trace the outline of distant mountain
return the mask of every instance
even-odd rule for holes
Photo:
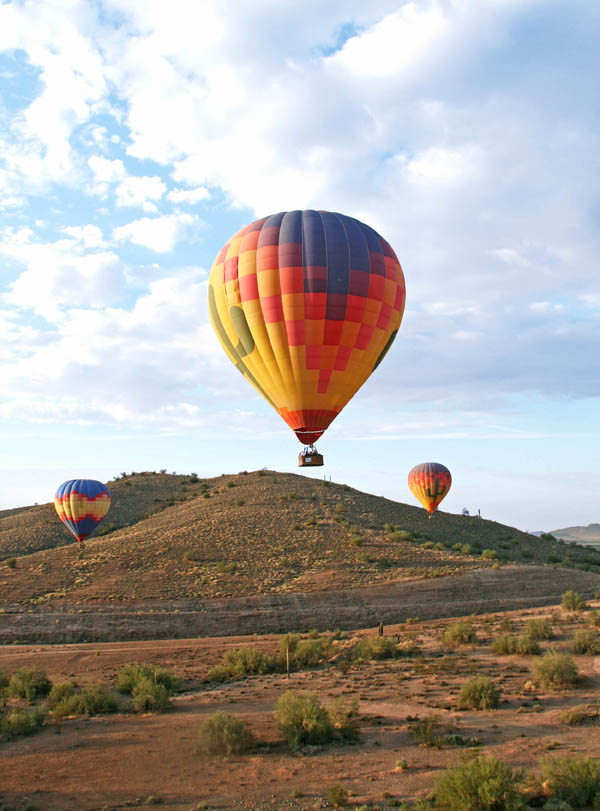
[[[550,534],[558,538],[568,541],[574,541],[581,544],[586,544],[591,543],[595,544],[600,543],[600,523],[593,523],[586,526],[574,526],[561,529],[552,530]]]

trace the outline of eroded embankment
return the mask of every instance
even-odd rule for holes
[[[403,622],[409,617],[417,617],[421,620],[528,608],[559,603],[563,591],[574,589],[589,598],[600,585],[600,575],[562,568],[506,566],[499,569],[482,569],[452,576],[410,581],[399,581],[351,590],[326,590],[294,594],[262,594],[239,598],[154,602],[123,604],[90,604],[27,608],[6,605],[0,608],[0,644],[23,643],[55,643],[208,637],[335,629],[351,629]]]

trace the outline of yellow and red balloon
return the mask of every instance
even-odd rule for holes
[[[92,533],[109,510],[111,497],[108,488],[99,481],[83,479],[65,481],[56,491],[54,502],[56,511],[60,519],[80,543]]]
[[[423,505],[427,510],[431,519],[440,503],[447,494],[451,486],[452,478],[449,470],[443,464],[430,462],[419,464],[412,468],[408,475],[408,485],[412,493]]]
[[[392,344],[401,322],[405,303],[405,285],[401,267],[391,246],[370,227],[343,214],[311,210],[283,212],[258,220],[236,233],[219,252],[211,270],[208,290],[210,319],[227,356],[266,400],[271,404],[305,446],[315,442],[377,367]]]

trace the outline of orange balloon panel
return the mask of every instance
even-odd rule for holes
[[[220,252],[212,267],[209,284],[209,311],[214,330],[231,361],[277,411],[305,445],[315,442],[383,359],[396,335],[404,312],[405,288],[402,270],[393,250],[373,229],[346,215],[311,210],[279,213],[252,223],[233,236]]]
[[[450,471],[443,465],[438,463],[423,463],[412,468],[408,475],[408,485],[412,493],[423,504],[431,517],[449,490],[452,482]]]

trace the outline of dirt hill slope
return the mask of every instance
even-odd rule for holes
[[[306,592],[336,588],[355,588],[377,583],[443,575],[494,565],[494,556],[507,561],[560,564],[600,573],[600,552],[538,538],[495,522],[441,512],[430,522],[424,510],[337,485],[292,474],[260,471],[248,474],[226,475],[210,480],[192,481],[190,477],[137,474],[112,484],[118,515],[128,526],[87,542],[85,554],[78,557],[75,544],[40,551],[20,557],[15,568],[0,567],[0,598],[3,604],[34,604],[154,601],[184,599],[202,599],[280,592]],[[21,527],[24,550],[32,548],[25,528]],[[150,509],[160,510],[137,522],[136,516]]]
[[[161,510],[182,498],[186,498],[188,489],[197,493],[201,484],[200,480],[183,475],[142,473],[129,475],[108,484],[111,495],[111,505],[109,514],[100,526],[96,535],[101,536],[114,530],[134,524],[151,514]],[[62,524],[56,514],[53,503],[19,508],[0,512],[0,559],[73,544],[73,536]]]

